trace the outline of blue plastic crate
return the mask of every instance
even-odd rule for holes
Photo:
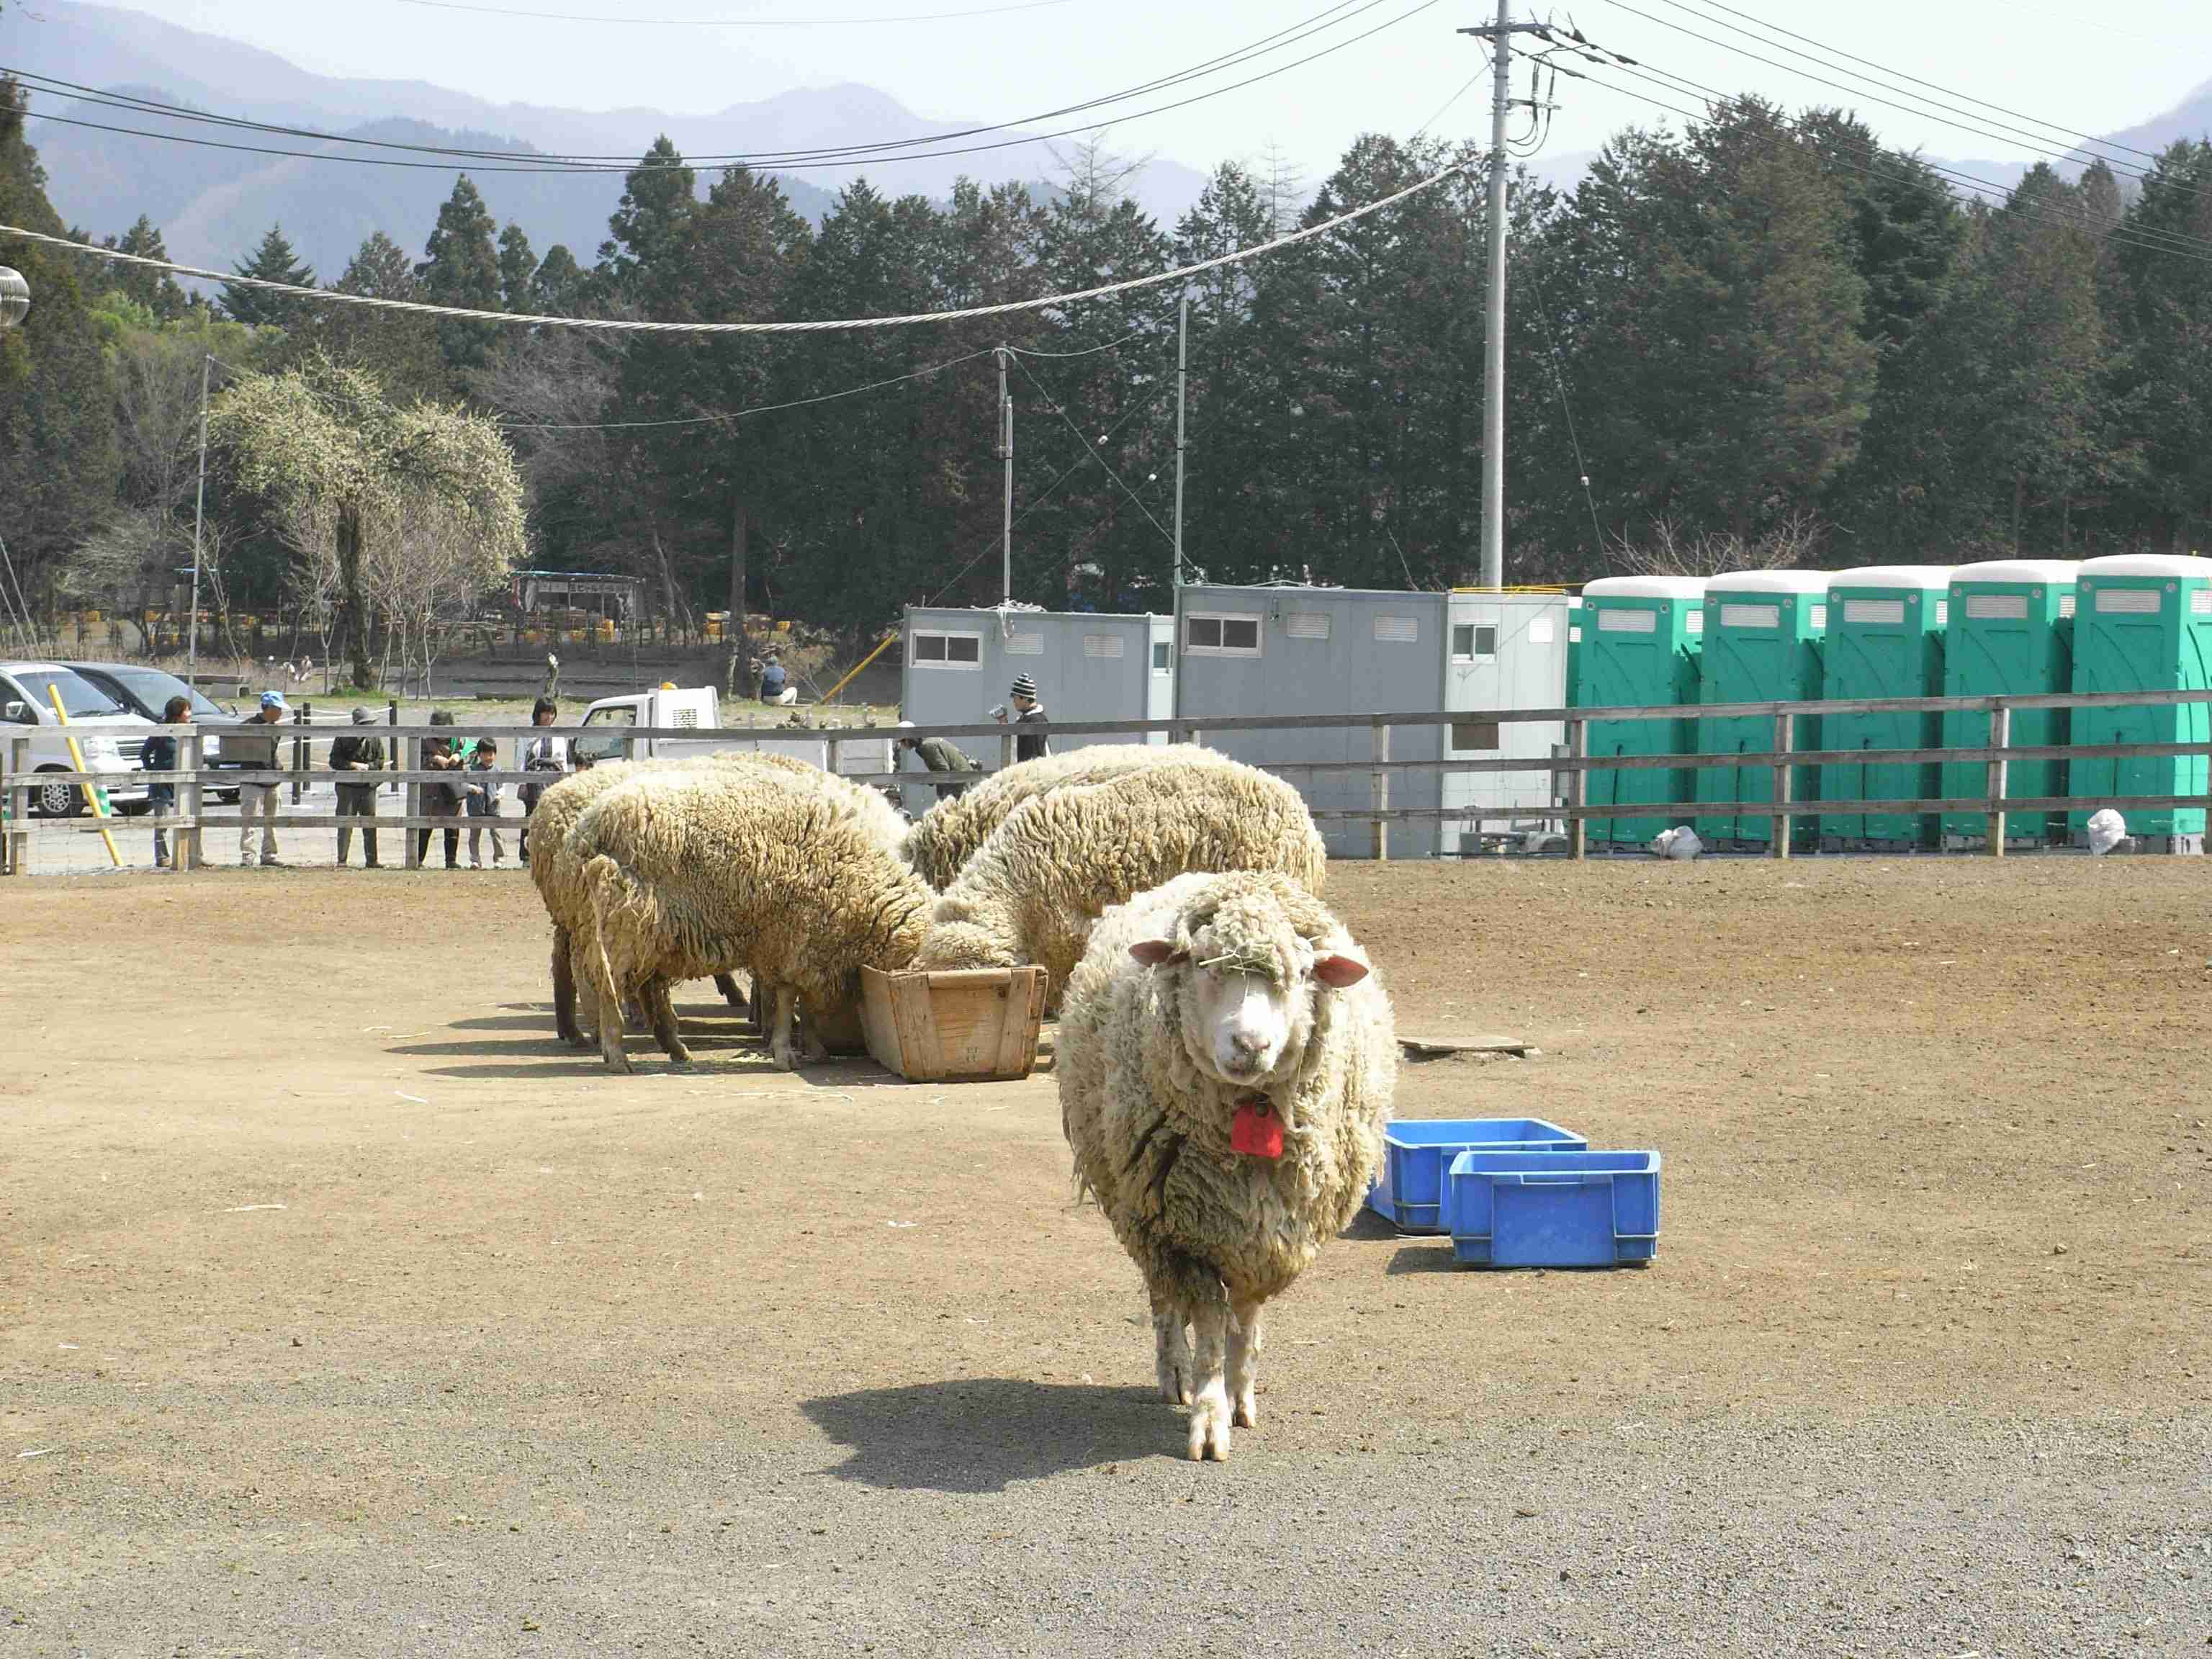
[[[1449,1176],[1454,1255],[1462,1263],[1493,1267],[1607,1267],[1653,1259],[1658,1239],[1660,1154],[1651,1152],[1487,1150],[1465,1152],[1454,1158]]]
[[[1454,1157],[1465,1151],[1515,1146],[1583,1149],[1588,1139],[1555,1124],[1532,1117],[1464,1120],[1397,1121],[1386,1125],[1383,1164],[1367,1196],[1368,1206],[1405,1232],[1448,1233],[1450,1230],[1449,1193],[1447,1174]]]

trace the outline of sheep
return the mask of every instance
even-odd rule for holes
[[[902,969],[913,960],[927,927],[931,890],[887,848],[841,790],[781,773],[705,768],[638,775],[599,797],[570,829],[568,846],[590,903],[582,927],[599,1011],[601,1054],[611,1069],[626,1072],[618,988],[639,985],[661,1045],[678,1063],[689,1060],[666,1002],[668,984],[741,963],[750,969],[763,1011],[773,1004],[769,1048],[779,1066],[794,1068],[793,1014],[805,1005],[811,1058],[822,1029],[839,1029],[858,1006],[860,968]]]
[[[1316,898],[1278,872],[1185,875],[1105,915],[1069,981],[1055,1062],[1064,1131],[1073,1152],[1078,1194],[1093,1197],[1145,1279],[1153,1316],[1157,1380],[1166,1400],[1191,1406],[1187,1453],[1193,1461],[1228,1458],[1232,1426],[1257,1426],[1255,1387],[1265,1303],[1284,1290],[1358,1211],[1378,1159],[1398,1067],[1392,1009],[1363,951]]]
[[[1704,850],[1703,844],[1692,828],[1684,825],[1662,830],[1649,843],[1649,850],[1656,858],[1684,861],[1695,860]]]
[[[826,775],[803,760],[768,751],[732,750],[663,761],[606,761],[556,781],[541,795],[530,818],[534,846],[529,870],[554,926],[551,961],[556,1030],[562,1040],[578,1046],[591,1046],[577,1023],[575,987],[581,969],[574,944],[575,924],[588,905],[576,867],[568,857],[565,843],[568,830],[587,806],[606,790],[641,774],[710,764],[757,767],[813,779]],[[745,1004],[730,975],[716,974],[716,986],[733,1007]],[[904,823],[885,811],[881,826],[884,835],[903,834]]]
[[[915,823],[904,843],[907,860],[939,892],[949,888],[967,862],[1012,811],[1028,799],[1058,788],[1098,782],[1131,772],[1160,768],[1234,764],[1217,752],[1194,744],[1151,745],[1138,744],[1094,746],[1011,766],[989,775],[962,795],[941,800]]]
[[[915,966],[933,969],[1041,963],[1048,970],[1048,1001],[1055,1003],[1097,917],[1108,908],[1188,871],[1273,870],[1282,872],[1318,897],[1325,878],[1327,850],[1297,789],[1266,773],[1218,756],[1204,766],[1155,769],[1053,791],[1023,802],[989,837],[935,905],[932,927]]]

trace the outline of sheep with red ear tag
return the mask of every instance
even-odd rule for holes
[[[1285,1289],[1358,1209],[1380,1155],[1399,1063],[1390,1004],[1363,951],[1316,898],[1279,873],[1185,874],[1103,915],[1066,986],[1054,1065],[1079,1188],[1093,1196],[1146,1281],[1155,1327],[1157,1377],[1167,1399],[1190,1407],[1188,1451],[1192,1459],[1226,1459],[1233,1427],[1257,1425],[1255,1389],[1265,1304]]]

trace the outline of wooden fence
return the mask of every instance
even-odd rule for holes
[[[1987,854],[2004,856],[2008,814],[2077,811],[2094,804],[2126,812],[2208,806],[2206,793],[2007,799],[2008,769],[2012,761],[2212,757],[2212,741],[2014,746],[2008,740],[2014,711],[2212,705],[2212,690],[2197,690],[1779,702],[1707,705],[1429,711],[1352,715],[1230,716],[1031,723],[1020,734],[1062,738],[1164,733],[1170,742],[1202,744],[1209,732],[1371,730],[1374,754],[1367,761],[1270,763],[1278,774],[1367,773],[1372,778],[1372,806],[1316,811],[1316,818],[1370,822],[1375,857],[1388,859],[1389,823],[1508,817],[1501,809],[1391,807],[1389,781],[1396,773],[1552,774],[1553,804],[1510,814],[1565,824],[1569,856],[1586,856],[1588,821],[1631,817],[1746,817],[1768,821],[1771,857],[1790,858],[1792,821],[1814,816],[1977,814],[1988,819]],[[422,766],[422,745],[434,740],[492,737],[510,746],[540,738],[621,737],[631,743],[713,740],[822,743],[833,771],[842,744],[898,738],[995,739],[1001,768],[1013,763],[1017,732],[1001,722],[902,726],[679,728],[532,726],[458,721],[450,726],[273,726],[278,740],[292,739],[292,766],[263,772],[206,767],[204,746],[228,728],[175,727],[179,763],[174,771],[34,772],[27,769],[28,737],[0,730],[0,797],[9,820],[0,843],[6,873],[27,870],[30,839],[72,823],[29,816],[30,796],[45,784],[175,784],[176,811],[123,822],[173,832],[182,868],[201,864],[204,830],[240,826],[204,814],[207,793],[246,785],[289,786],[295,804],[305,784],[339,781],[350,775],[313,769],[313,746],[350,733],[387,739],[388,764],[373,781],[405,789],[404,812],[379,817],[281,812],[267,821],[276,830],[315,828],[403,831],[408,867],[418,863],[417,830],[521,829],[523,818],[428,815],[421,810],[423,785],[455,782],[462,775]],[[1798,750],[1794,740],[1799,718],[1953,712],[1988,714],[1991,731],[1985,744],[1871,750]],[[1802,767],[1961,763],[1984,766],[1985,793],[1971,797],[1793,799],[1792,770]],[[1774,735],[1771,750],[1712,755],[1589,755],[1589,726],[1603,722],[1770,719]],[[1772,799],[1585,804],[1589,773],[1641,769],[1694,770],[1723,768],[1772,774]],[[1389,733],[1399,727],[1559,723],[1566,740],[1553,757],[1392,761]],[[957,781],[953,775],[899,770],[842,774],[855,783],[926,786]],[[547,772],[490,769],[465,777],[507,786],[552,781]]]

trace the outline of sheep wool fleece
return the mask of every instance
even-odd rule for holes
[[[1094,921],[1109,908],[1189,872],[1276,871],[1318,897],[1326,878],[1327,848],[1296,788],[1258,769],[1217,755],[1204,765],[1156,768],[1035,796],[1009,814],[939,901],[918,965],[935,969],[1040,963],[1048,968],[1050,997],[1056,1000],[1086,945]]]

